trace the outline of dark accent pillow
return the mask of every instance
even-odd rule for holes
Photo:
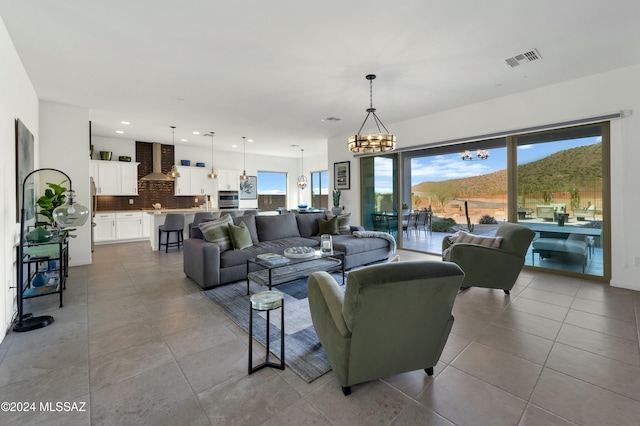
[[[297,222],[299,231],[301,236],[307,238],[313,236],[318,235],[318,218],[327,219],[325,213],[306,213],[302,214],[297,214],[296,217]]]
[[[276,240],[294,237],[300,237],[295,214],[285,214],[281,215],[264,215],[254,216],[255,218],[257,233],[260,242]]]
[[[228,226],[229,235],[234,248],[234,249],[239,250],[254,246],[253,244],[249,230],[243,221],[239,226],[234,225],[233,223],[229,223]]]
[[[317,235],[328,234],[335,235],[339,235],[338,222],[338,218],[337,216],[326,220],[318,217],[319,234]]]

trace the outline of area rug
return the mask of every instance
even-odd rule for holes
[[[272,287],[284,294],[285,326],[285,365],[309,383],[331,370],[329,362],[312,325],[307,296],[307,277],[292,282]],[[228,317],[244,330],[248,332],[249,324],[250,297],[246,293],[246,280],[220,286],[210,290],[204,291],[205,295],[224,311]],[[280,359],[280,340],[281,308],[270,312],[270,352]],[[254,311],[253,334],[256,341],[265,346],[266,338],[266,312]],[[250,282],[250,289],[251,294],[268,289],[263,286]],[[338,283],[342,283],[342,273],[332,274]]]

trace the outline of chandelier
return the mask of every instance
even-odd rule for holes
[[[356,135],[350,137],[348,141],[348,149],[353,152],[358,153],[367,153],[393,151],[396,146],[396,139],[394,135],[390,134],[375,112],[377,109],[373,108],[372,95],[372,82],[376,77],[376,75],[370,74],[365,77],[370,83],[370,106],[366,111],[368,113],[361,127]],[[361,133],[370,115],[374,115],[373,116],[378,132],[361,134]]]
[[[468,150],[466,150],[460,154],[462,160],[485,160],[489,158],[489,151],[487,150],[478,149],[476,152],[475,156]]]
[[[167,177],[174,179],[180,177],[180,174],[177,169],[175,165],[172,165],[172,166],[171,170],[167,173]],[[172,141],[175,148],[175,126],[170,126],[172,130]]]
[[[243,141],[243,146],[244,158],[243,163],[244,167],[243,172],[240,176],[240,180],[245,181],[247,181],[249,177],[248,176],[246,172],[246,137],[242,137]]]
[[[297,186],[301,189],[305,189],[307,185],[307,179],[305,175],[304,174],[304,170],[303,155],[304,149],[301,149],[301,157],[302,173],[297,179]]]
[[[217,172],[215,168],[213,167],[214,155],[214,146],[213,148],[214,143],[213,141],[215,134],[216,133],[212,131],[208,133],[203,136],[210,136],[211,138],[211,159],[212,157],[211,164],[211,172],[206,176],[211,179],[216,179],[217,177]]]

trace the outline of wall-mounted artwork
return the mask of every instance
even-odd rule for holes
[[[350,161],[334,163],[334,189],[346,190],[350,189]]]
[[[28,174],[35,170],[34,149],[34,137],[24,124],[19,119],[15,119],[15,123],[16,175],[16,218],[19,223],[20,219],[20,212],[23,202],[22,198],[23,190],[22,186],[24,180]],[[35,218],[35,190],[33,178],[26,183],[24,190],[25,221]]]
[[[240,179],[240,183],[239,200],[257,200],[257,176],[248,176],[248,180],[244,181]]]

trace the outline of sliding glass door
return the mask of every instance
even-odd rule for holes
[[[363,223],[370,229],[374,229],[372,214],[390,211],[400,220],[397,211],[399,193],[408,210],[432,212],[430,227],[432,232],[405,232],[400,240],[400,248],[440,254],[443,238],[460,229],[481,235],[491,235],[505,222],[521,223],[537,233],[527,253],[525,265],[573,275],[585,274],[605,281],[610,279],[609,194],[609,122],[599,123],[418,150],[361,159],[363,186]],[[397,158],[402,160],[402,179],[397,179]],[[400,192],[393,183],[400,185]]]
[[[526,260],[527,265],[549,269],[581,273],[601,277],[607,276],[608,264],[605,260],[607,233],[605,225],[608,209],[607,194],[604,190],[608,181],[608,154],[608,125],[596,124],[518,136],[514,138],[517,148],[517,221],[537,232]]]
[[[385,229],[390,229],[391,234],[395,235],[394,224],[397,230],[398,211],[397,213],[398,197],[398,179],[397,154],[391,154],[389,155],[381,155],[373,157],[365,157],[361,159],[362,187],[362,198],[363,226],[369,230],[380,230],[380,223],[374,223],[374,219],[379,218],[384,220]]]

